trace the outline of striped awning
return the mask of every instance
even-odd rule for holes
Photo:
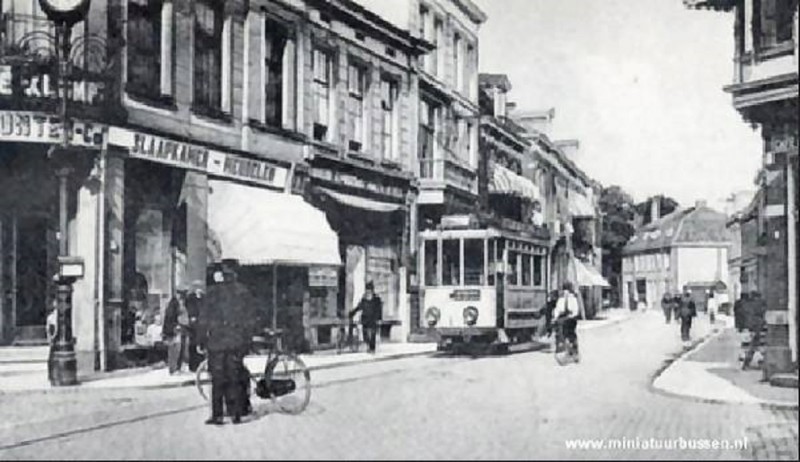
[[[595,286],[600,287],[609,287],[610,285],[594,267],[584,263],[577,258],[573,258],[577,275],[577,281],[579,286],[584,286],[591,287]]]
[[[528,199],[532,201],[539,200],[540,196],[539,188],[531,181],[498,164],[492,166],[493,172],[489,182],[489,192],[495,194],[505,194]]]

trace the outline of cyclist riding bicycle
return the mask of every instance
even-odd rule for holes
[[[553,318],[562,323],[564,340],[567,340],[572,343],[574,355],[578,354],[577,322],[580,315],[580,305],[578,299],[574,293],[572,283],[567,282],[562,285],[562,292],[557,301],[553,314]]]

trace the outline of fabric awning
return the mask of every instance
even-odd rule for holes
[[[338,236],[331,228],[324,213],[303,200],[301,196],[285,193],[280,193],[221,180],[209,180],[208,209],[208,235],[211,241],[208,247],[214,262],[229,258],[239,260],[242,265],[271,264],[275,263],[317,265],[341,265],[339,251]]]
[[[517,174],[509,169],[497,164],[492,166],[493,172],[489,182],[489,193],[506,194],[526,198],[533,201],[541,199],[539,189],[532,181]]]
[[[326,188],[318,187],[317,189],[340,203],[348,206],[376,212],[394,212],[402,209],[404,206],[403,204],[393,203],[365,198],[336,191]]]
[[[595,210],[588,198],[576,192],[572,192],[569,197],[569,211],[572,217],[595,217]]]
[[[579,286],[585,286],[589,287],[594,286],[605,287],[609,287],[609,284],[595,268],[585,264],[576,258],[573,259],[577,274],[577,281]]]

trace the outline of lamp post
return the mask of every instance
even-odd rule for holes
[[[57,78],[59,90],[59,113],[62,125],[62,134],[61,143],[51,148],[49,157],[57,163],[56,174],[59,186],[59,248],[57,286],[57,333],[55,341],[51,344],[50,355],[49,380],[53,386],[77,385],[77,361],[75,351],[75,343],[72,333],[72,284],[83,275],[83,263],[79,258],[69,257],[68,228],[68,181],[74,169],[71,165],[67,116],[67,102],[69,82],[71,43],[71,32],[73,25],[83,19],[88,11],[90,0],[39,0],[42,9],[51,21],[55,22],[55,47],[57,66]]]

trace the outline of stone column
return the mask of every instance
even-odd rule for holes
[[[187,259],[186,268],[187,280],[190,284],[195,281],[199,281],[201,286],[205,287],[207,260],[207,216],[208,180],[206,175],[202,173],[187,171],[184,183],[187,215],[186,220]]]
[[[118,364],[118,356],[121,352],[122,340],[122,326],[124,303],[124,274],[123,269],[124,253],[125,173],[125,163],[124,158],[111,152],[107,156],[105,168],[105,263],[105,286],[106,290],[104,298],[106,361],[106,369],[115,369]]]
[[[104,347],[101,334],[102,329],[100,289],[102,285],[99,272],[100,252],[102,235],[99,215],[103,193],[101,188],[102,168],[98,159],[89,173],[77,173],[73,176],[76,190],[74,215],[70,216],[68,241],[69,247],[69,255],[82,258],[84,265],[84,275],[74,283],[72,305],[72,329],[75,340],[75,347],[78,376],[89,374],[102,367]]]

